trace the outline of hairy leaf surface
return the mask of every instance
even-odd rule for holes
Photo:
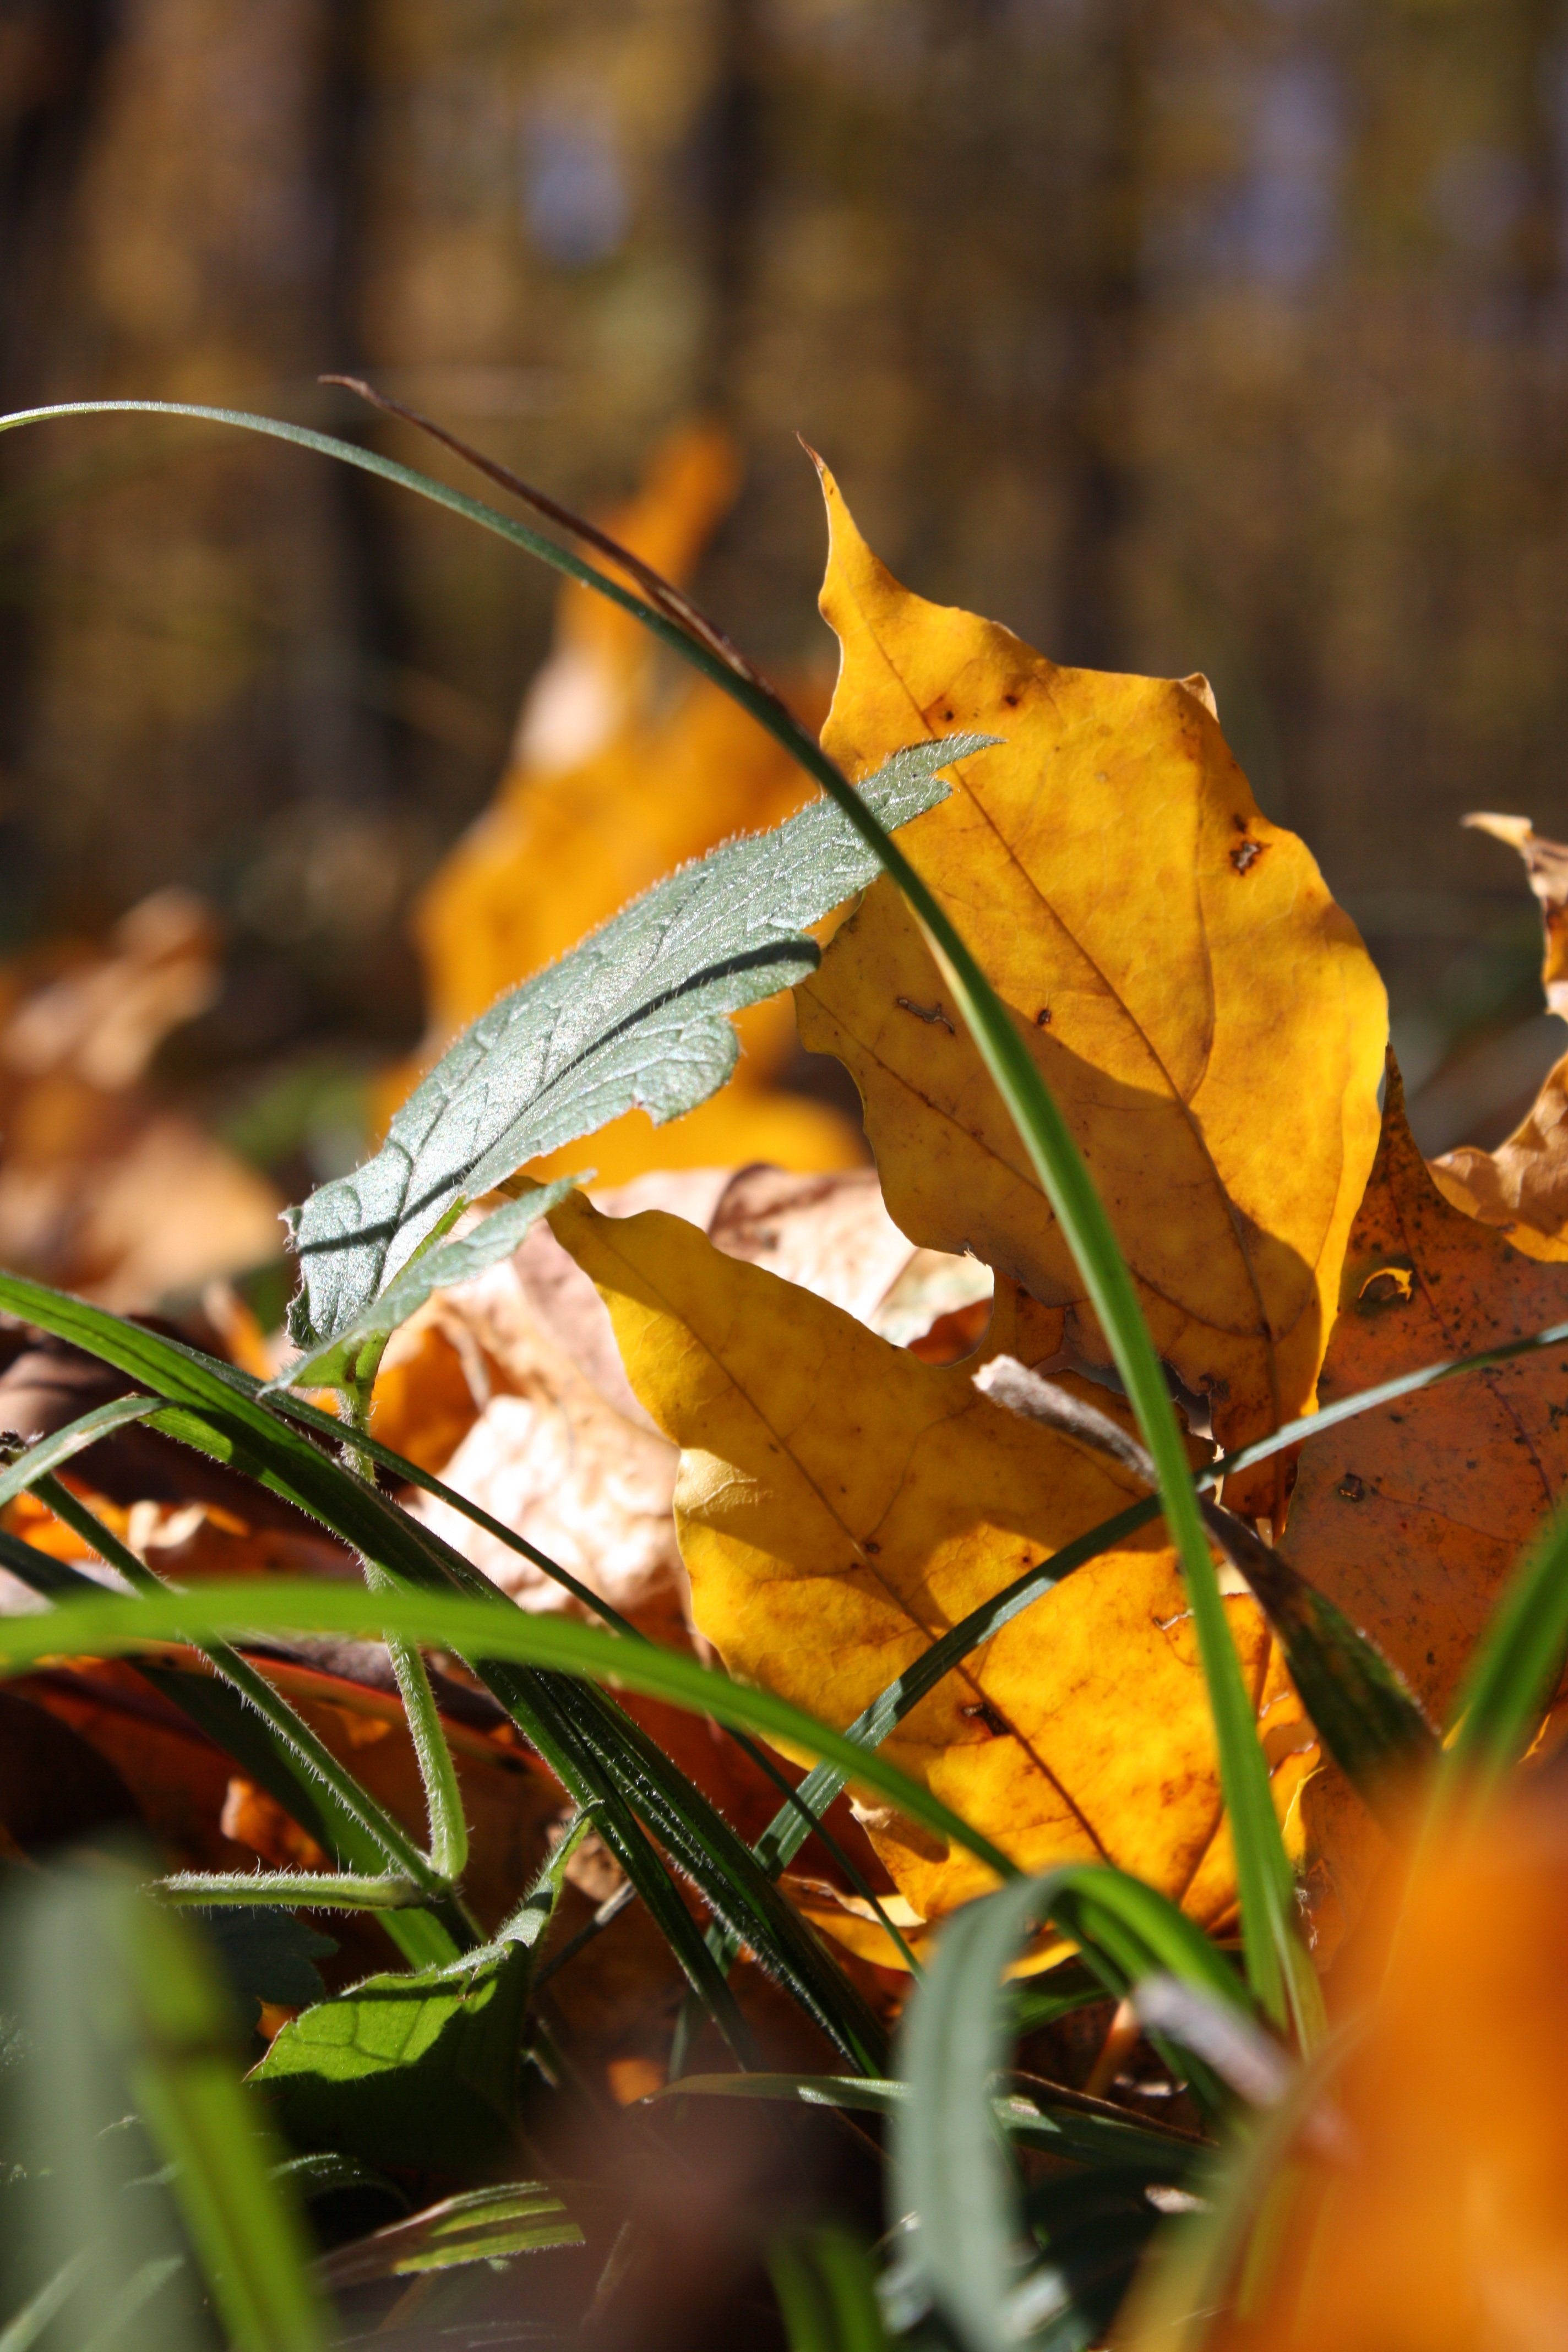
[[[304,1279],[290,1318],[295,1340],[310,1348],[344,1332],[455,1205],[489,1191],[533,1158],[587,1134],[632,1108],[645,1108],[658,1124],[681,1115],[724,1084],[739,1050],[729,1014],[800,980],[820,959],[805,929],[873,879],[878,862],[837,810],[819,801],[770,833],[732,842],[656,886],[566,957],[503,998],[452,1046],[394,1118],[383,1149],[353,1174],[321,1187],[290,1218]],[[979,748],[973,736],[899,751],[860,788],[884,824],[901,825],[947,795],[936,771]]]
[[[481,2168],[506,2153],[515,2128],[517,2086],[535,1953],[553,1911],[574,1837],[563,1838],[536,1885],[492,1943],[447,1965],[372,1978],[305,2011],[279,2032],[252,2078],[268,2084],[292,2140],[306,2147],[330,2147],[384,2163],[460,2172]]]
[[[267,1388],[341,1385],[356,1378],[364,1363],[374,1363],[388,1337],[437,1291],[469,1283],[513,1253],[535,1221],[561,1200],[578,1178],[563,1178],[492,1213],[466,1235],[428,1249],[414,1258],[344,1329],[291,1363]]]
[[[1374,1152],[1386,1010],[1378,975],[1300,839],[1264,820],[1215,723],[1203,680],[1174,682],[1058,667],[995,623],[924,602],[896,583],[863,542],[829,477],[830,559],[821,605],[842,642],[842,669],[824,741],[851,775],[872,767],[916,729],[971,728],[1006,740],[965,761],[953,795],[912,827],[903,846],[959,924],[1016,1020],[1086,1158],[1133,1271],[1158,1350],[1212,1402],[1216,1433],[1228,1447],[1264,1433],[1308,1404],[1326,1340],[1345,1238]],[[890,1212],[915,1241],[949,1251],[968,1247],[1068,1317],[1068,1343],[1107,1360],[1079,1277],[1020,1141],[901,898],[879,882],[798,992],[804,1043],[844,1060],[858,1085]]]

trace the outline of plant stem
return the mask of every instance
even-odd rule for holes
[[[422,1654],[416,1646],[389,1634],[384,1643],[403,1703],[423,1785],[429,1835],[429,1865],[447,1889],[455,1886],[469,1858],[468,1824],[454,1759]],[[354,1441],[370,1412],[370,1396],[363,1384],[342,1393],[352,1433],[341,1449],[344,1466],[374,1486],[375,1480],[374,1464]],[[360,1562],[368,1589],[377,1592],[399,1590],[399,1580],[363,1553]]]
[[[354,1822],[424,1896],[441,1897],[447,1891],[413,1839],[360,1785],[292,1707],[244,1657],[225,1642],[193,1644],[224,1679],[234,1686],[321,1784],[329,1806]],[[171,1589],[52,1474],[33,1483],[39,1499],[136,1590],[161,1593]]]
[[[353,1874],[321,1874],[308,1872],[174,1874],[157,1882],[159,1890],[168,1900],[180,1905],[282,1905],[289,1907],[364,1909],[403,1908],[422,1900],[418,1890],[400,1875],[376,1878]]]

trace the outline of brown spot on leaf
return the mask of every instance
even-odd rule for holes
[[[1008,1726],[998,1711],[986,1701],[981,1700],[961,1706],[959,1712],[964,1719],[982,1723],[992,1736],[1006,1736]]]
[[[1411,1268],[1395,1264],[1375,1270],[1363,1281],[1358,1293],[1359,1302],[1371,1307],[1409,1302],[1412,1295],[1415,1276]]]
[[[1357,1503],[1364,1499],[1367,1491],[1365,1482],[1352,1471],[1347,1471],[1338,1486],[1337,1492],[1345,1500]]]
[[[1230,861],[1238,875],[1245,875],[1263,853],[1263,845],[1249,839],[1243,839],[1230,852]]]

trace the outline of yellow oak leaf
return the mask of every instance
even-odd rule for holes
[[[1344,1240],[1375,1151],[1386,1000],[1373,966],[1300,840],[1264,819],[1220,732],[1204,680],[1175,682],[1058,667],[997,624],[923,601],[896,582],[862,541],[830,476],[824,477],[832,540],[821,608],[841,641],[841,671],[823,741],[853,777],[866,773],[898,745],[962,727],[1005,739],[963,763],[952,798],[908,827],[900,841],[960,927],[1013,1013],[1084,1153],[1128,1256],[1158,1349],[1190,1387],[1211,1397],[1215,1432],[1228,1446],[1259,1435],[1309,1405],[1333,1310]],[[819,971],[796,990],[803,1043],[842,1059],[857,1080],[890,1213],[914,1240],[953,1252],[967,1247],[1068,1317],[1068,1341],[1090,1363],[1108,1357],[1072,1261],[1010,1120],[901,898],[882,879],[835,937]]]
[[[694,1226],[658,1212],[608,1220],[576,1193],[551,1219],[557,1237],[600,1287],[636,1394],[681,1454],[674,1507],[698,1624],[735,1675],[766,1685],[841,1727],[958,1618],[1070,1539],[1124,1507],[1136,1489],[1101,1457],[998,1408],[973,1387],[971,1363],[933,1366],[892,1345],[826,1300],[719,1250]],[[1230,1917],[1236,1894],[1206,1698],[1178,1568],[1156,1528],[1085,1567],[1010,1623],[927,1696],[887,1741],[887,1752],[1030,1870],[1071,1858],[1109,1858],[1163,1889],[1209,1927]],[[1243,1593],[1226,1602],[1270,1759],[1282,1816],[1316,1757],[1311,1735],[1255,1603]],[[860,1813],[878,1853],[918,1920],[939,1918],[987,1884],[982,1865],[880,1806]]]

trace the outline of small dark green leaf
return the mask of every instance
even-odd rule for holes
[[[331,1956],[338,1948],[336,1942],[307,1924],[293,1912],[273,1906],[188,1906],[185,1916],[200,1920],[227,1978],[237,1992],[257,2001],[301,2008],[322,1999],[324,1988],[316,1961]]]
[[[252,2079],[268,2085],[290,2139],[305,2147],[331,2147],[382,2164],[460,2175],[487,2169],[509,2154],[516,2136],[518,2092],[535,1952],[549,1923],[577,1835],[563,1838],[522,1904],[490,1944],[441,1967],[374,1977],[311,2008],[279,2030]]]
[[[484,2188],[449,2198],[335,2251],[319,2265],[322,2284],[338,2293],[386,2278],[445,2270],[480,2261],[491,2262],[556,2248],[580,2246],[585,2239],[559,2189],[546,2181],[521,2181]]]

